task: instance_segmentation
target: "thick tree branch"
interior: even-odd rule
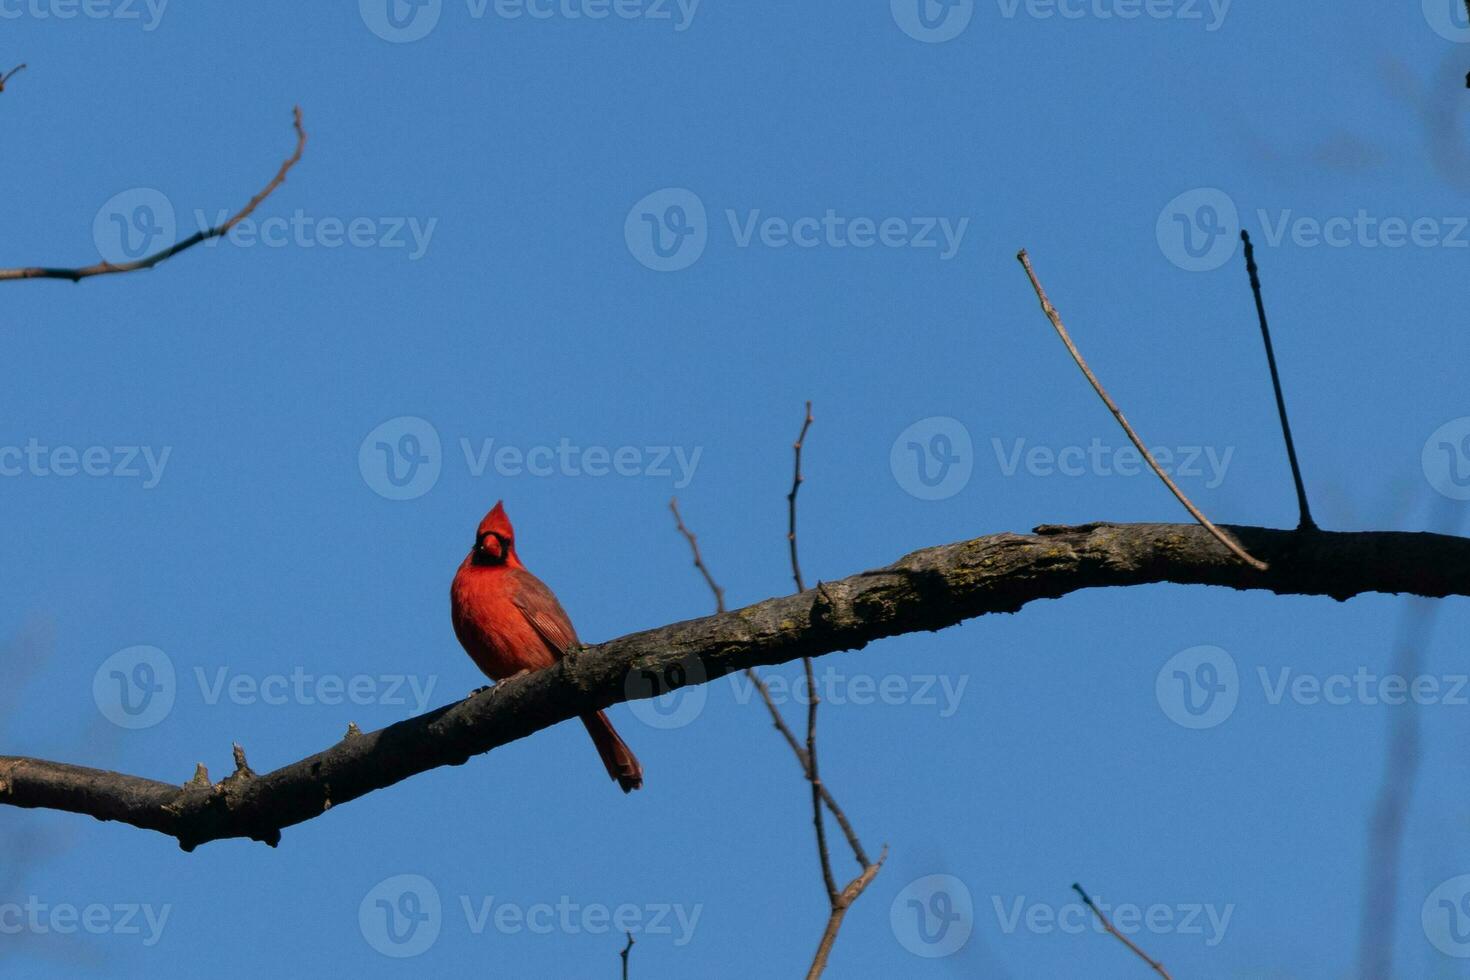
[[[1234,525],[1229,531],[1272,567],[1263,573],[1243,565],[1198,524],[1043,526],[1033,535],[1004,533],[917,551],[888,566],[733,611],[636,633],[575,652],[551,668],[375,732],[349,734],[320,753],[261,776],[242,770],[216,785],[198,776],[186,786],[28,758],[0,757],[0,803],[73,811],[170,834],[187,850],[209,841],[240,836],[276,844],[283,828],[317,817],[327,809],[441,765],[453,765],[558,723],[629,699],[628,672],[665,669],[697,657],[709,680],[748,667],[855,649],[886,636],[941,629],[984,614],[1015,612],[1030,602],[1091,588],[1167,583],[1220,586],[1345,599],[1365,592],[1406,593],[1429,597],[1470,594],[1470,539],[1427,533],[1383,532],[1297,532]]]

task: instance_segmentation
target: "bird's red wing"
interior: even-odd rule
[[[580,644],[571,622],[552,591],[532,574],[521,569],[515,569],[515,587],[512,593],[512,602],[522,613],[548,647],[554,657],[559,659],[570,649]]]

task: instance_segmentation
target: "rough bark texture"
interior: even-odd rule
[[[0,803],[83,813],[173,835],[186,851],[213,840],[243,836],[275,845],[283,828],[317,817],[330,808],[438,766],[453,765],[580,714],[665,690],[645,679],[687,675],[693,683],[709,681],[733,671],[859,648],[885,636],[944,628],[987,613],[1015,612],[1027,603],[1089,588],[1157,583],[1199,584],[1345,599],[1364,592],[1409,593],[1427,597],[1470,594],[1470,539],[1425,533],[1375,532],[1296,532],[1237,526],[1228,528],[1251,553],[1271,565],[1264,573],[1244,566],[1197,524],[1091,524],[1078,527],[1042,526],[1035,535],[1000,534],[917,551],[888,566],[733,611],[637,633],[584,649],[547,670],[506,683],[499,688],[368,734],[351,729],[340,742],[314,755],[266,774],[253,774],[237,750],[235,774],[215,784],[201,771],[184,786],[42,760],[0,756]]]

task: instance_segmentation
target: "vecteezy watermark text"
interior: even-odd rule
[[[564,436],[554,443],[521,446],[501,442],[492,436],[476,440],[462,436],[457,443],[469,476],[479,479],[489,474],[504,478],[582,478],[631,477],[670,480],[674,489],[684,489],[692,482],[703,452],[702,446],[656,445],[583,445]],[[359,471],[368,487],[388,500],[411,500],[425,495],[436,485],[444,466],[444,452],[438,431],[430,422],[415,416],[400,416],[381,423],[365,436],[358,453]]]
[[[675,948],[690,944],[704,908],[703,903],[624,903],[613,905],[596,902],[579,902],[564,894],[553,901],[511,901],[491,895],[459,894],[457,905],[469,934],[478,936],[490,931],[507,936],[598,935],[670,936]],[[359,906],[359,927],[366,942],[380,954],[397,958],[418,956],[434,945],[446,923],[445,905],[435,884],[423,875],[403,874],[384,879],[367,892]]]
[[[861,707],[873,705],[935,707],[940,718],[950,718],[957,712],[969,680],[968,674],[954,678],[949,675],[923,674],[910,675],[888,674],[880,677],[868,674],[845,674],[833,666],[814,672],[814,682],[820,702],[832,705],[851,705]],[[773,704],[809,704],[811,691],[803,674],[790,681],[782,674],[768,673],[763,679]],[[741,672],[728,675],[736,702],[742,705],[749,704],[756,692],[755,684]]]
[[[879,247],[890,250],[907,249],[935,252],[942,262],[953,258],[959,251],[970,222],[969,217],[849,215],[828,207],[819,215],[769,215],[761,207],[742,210],[727,207],[722,214],[735,248],[865,250]],[[625,217],[624,238],[631,255],[647,268],[662,272],[680,271],[692,265],[703,255],[712,233],[703,199],[687,188],[671,187],[653,192],[636,202]]]
[[[68,21],[80,17],[91,20],[139,21],[145,33],[158,28],[169,0],[0,0],[0,20],[16,20],[23,19]]]
[[[1095,436],[1087,447],[1075,445],[1058,448],[1042,445],[1027,447],[1025,438],[1015,438],[1007,448],[1001,439],[992,437],[992,446],[1000,472],[1007,477],[1015,476],[1024,464],[1027,475],[1043,477],[1059,474],[1065,476],[1134,477],[1149,471],[1143,456],[1133,445],[1109,446]],[[1235,450],[1232,445],[1221,450],[1213,446],[1160,446],[1149,449],[1155,460],[1166,473],[1182,478],[1208,477],[1204,485],[1208,489],[1216,489],[1223,483]],[[1202,466],[1202,462],[1208,465],[1208,475]]]
[[[1470,707],[1470,674],[1414,674],[1381,673],[1363,664],[1351,672],[1321,674],[1296,670],[1290,666],[1273,667],[1257,666],[1254,672],[1265,704],[1275,707],[1288,703],[1304,707],[1381,706],[1397,707],[1410,704],[1424,706]],[[1221,647],[1205,645],[1188,648],[1171,656],[1155,677],[1156,698],[1165,715],[1184,728],[1199,729],[1215,728],[1230,718],[1244,693],[1240,673],[1233,656]]]
[[[213,707],[225,702],[236,706],[336,706],[343,705],[401,707],[406,715],[423,714],[427,709],[439,677],[400,674],[346,675],[309,671],[301,666],[262,675],[236,671],[223,666],[209,670],[196,666],[192,672],[202,704]],[[157,647],[142,645],[121,649],[104,660],[95,671],[92,686],[94,700],[101,714],[119,727],[135,730],[153,727],[169,716],[181,692],[173,658]]]
[[[1125,937],[1141,934],[1195,936],[1203,937],[1205,946],[1213,948],[1222,942],[1235,909],[1234,903],[1221,907],[1208,903],[1152,904],[1141,906],[1131,903],[1110,904],[1094,897],[1095,906]],[[1028,902],[1024,895],[1008,898],[992,894],[991,903],[1001,932],[1009,936],[1021,931],[1038,935],[1061,934],[1078,935],[1088,931],[1105,934],[1106,929],[1099,918],[1080,901],[1066,903],[1060,906],[1044,903]]]
[[[14,445],[0,446],[0,477],[68,478],[77,476],[141,479],[143,489],[152,489],[158,486],[172,451],[171,445],[158,448],[150,446],[47,446],[33,436],[22,446]]]
[[[171,903],[156,907],[147,903],[91,903],[81,906],[67,902],[49,903],[32,894],[23,902],[0,902],[0,935],[47,934],[70,935],[82,932],[92,935],[140,936],[143,947],[153,947],[159,942],[172,910]]]
[[[1257,208],[1254,215],[1261,232],[1257,243],[1267,247],[1392,249],[1411,248],[1434,249],[1470,249],[1470,215],[1380,215],[1361,207],[1350,213],[1319,215],[1302,214],[1291,208],[1275,209]],[[1236,254],[1242,228],[1238,208],[1229,194],[1217,188],[1197,188],[1178,195],[1161,210],[1156,223],[1156,238],[1161,250],[1171,263],[1187,271],[1209,271],[1220,268]]]
[[[610,20],[672,23],[674,33],[686,32],[692,24],[701,0],[464,0],[470,20],[480,21],[489,16],[505,21],[543,22],[552,20],[601,22]],[[440,22],[445,0],[359,0],[359,11],[365,25],[377,36],[392,43],[414,42],[428,36]]]

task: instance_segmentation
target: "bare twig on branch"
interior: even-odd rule
[[[6,85],[14,75],[27,67],[26,63],[23,63],[0,76],[0,92],[4,91]]]
[[[805,750],[776,707],[768,685],[754,668],[746,668],[744,672],[756,689],[769,713],[775,727],[789,746],[804,774],[807,766]],[[716,582],[703,560],[696,537],[683,523],[676,500],[671,500],[671,509],[675,517],[677,529],[690,545],[696,567],[701,573],[715,597],[717,613],[726,612],[723,590]],[[871,863],[846,815],[823,782],[821,792],[824,803],[843,831],[860,867],[865,868]]]
[[[1153,959],[1147,953],[1116,929],[1111,922],[1094,903],[1085,890],[1077,883],[1073,883],[1072,888],[1079,894],[1086,905],[1097,917],[1106,930],[1146,963],[1157,973],[1166,980],[1171,980],[1170,976],[1160,962]]]
[[[283,829],[438,766],[455,765],[551,726],[638,696],[627,677],[651,670],[661,675],[696,658],[709,682],[736,670],[855,649],[889,636],[942,629],[976,616],[1016,612],[1028,603],[1091,588],[1170,583],[1267,590],[1279,594],[1323,595],[1342,600],[1367,592],[1406,593],[1429,597],[1470,594],[1470,539],[1420,532],[1325,532],[1309,535],[1269,528],[1230,526],[1243,543],[1273,564],[1265,574],[1244,569],[1205,529],[1191,524],[1094,524],[1079,526],[1041,526],[1033,536],[1004,533],[916,551],[890,565],[833,581],[803,593],[773,598],[731,612],[647,630],[575,651],[549,669],[504,682],[493,690],[370,733],[352,732],[317,754],[262,774],[237,773],[220,784],[202,780],[179,784],[26,757],[0,756],[0,804],[78,812],[174,836],[185,850],[226,837],[278,842]]]
[[[813,790],[813,815],[824,885],[828,892],[829,916],[808,974],[809,978],[819,977],[823,972],[847,911],[877,874],[886,857],[886,845],[877,862],[870,861],[848,818],[819,776],[815,742],[815,716],[816,692],[811,657],[803,657],[809,694],[807,742],[804,750],[774,703],[768,687],[754,668],[746,668],[746,674],[758,690],[775,726],[792,750]],[[822,810],[824,805],[838,823],[861,869],[858,877],[841,890],[837,888],[832,870]],[[803,585],[797,557],[795,527],[795,495],[803,479],[801,472],[801,450],[807,432],[813,420],[809,401],[803,426],[795,445],[793,486],[789,497],[788,540],[791,544],[793,575],[799,588]],[[670,501],[677,528],[689,543],[695,564],[714,594],[718,611],[724,611],[723,593],[705,564],[695,536],[683,522],[675,501]]]
[[[813,820],[822,876],[829,900],[829,917],[807,976],[811,980],[821,976],[824,971],[847,911],[878,873],[887,853],[886,845],[876,864],[868,864],[859,845],[853,844],[854,852],[864,866],[860,874],[839,891],[833,874],[823,812],[824,784],[820,776],[816,737],[817,712],[820,701],[816,685],[812,657],[802,657],[808,698],[806,745],[806,776],[811,785]],[[793,480],[788,496],[788,541],[793,578],[799,593],[806,591],[799,561],[797,530],[797,496],[804,479],[802,471],[802,452],[807,434],[813,422],[812,402],[806,401],[803,423],[793,447]],[[851,841],[857,840],[844,821],[844,829]]]
[[[1244,256],[1262,335],[1285,444],[1292,473],[1299,506],[1299,530],[1307,531],[1316,530],[1317,526],[1311,515],[1288,417],[1262,295],[1262,289],[1252,243],[1247,230],[1242,229],[1241,236],[1244,246]]]
[[[1033,269],[1027,251],[1023,248],[1016,256],[1024,268],[1043,310],[1076,363],[1101,399],[1156,474],[1193,517],[1221,543],[1244,562],[1258,571],[1267,571],[1267,565],[1250,555],[1240,545],[1203,515],[1160,466],[1086,362],[1065,328],[1058,312],[1049,299]]]
[[[302,114],[299,106],[293,109],[293,125],[297,138],[294,152],[284,161],[271,181],[240,210],[222,224],[200,231],[157,252],[135,261],[116,264],[104,261],[90,266],[75,268],[28,267],[24,268],[0,269],[0,281],[30,279],[57,279],[75,282],[94,276],[124,273],[148,269],[200,243],[226,234],[240,222],[252,214],[259,205],[285,181],[288,173],[301,158],[307,138],[302,123]]]
[[[698,544],[697,537],[686,527],[679,512],[677,498],[670,498],[670,509],[674,516],[678,532],[684,536],[692,551],[694,565],[702,576],[715,597],[717,614],[726,612],[723,588],[719,586],[704,562]]]
[[[830,904],[835,908],[839,894],[832,871],[824,821],[818,756],[816,750],[816,729],[817,711],[820,700],[816,688],[813,665],[811,657],[802,657],[802,663],[807,687],[806,776],[811,786],[814,827],[821,871]],[[793,446],[793,479],[788,496],[788,531],[787,536],[793,577],[798,592],[806,591],[800,568],[796,526],[798,493],[803,480],[801,461],[805,438],[814,420],[811,409],[811,401],[806,401],[803,425]]]
[[[805,417],[799,434],[793,445],[794,461],[794,472],[792,486],[787,496],[788,506],[788,541],[793,578],[798,592],[805,591],[805,586],[799,563],[796,527],[797,510],[796,505],[797,495],[803,480],[801,468],[801,456],[806,436],[814,420],[811,411],[811,401],[806,401],[805,406]]]
[[[632,933],[628,931],[626,945],[621,951],[620,955],[622,963],[622,980],[629,980],[629,959],[631,950],[635,943]]]

